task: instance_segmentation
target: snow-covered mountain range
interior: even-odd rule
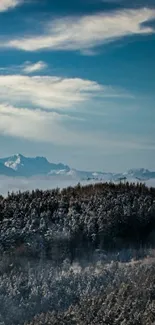
[[[21,176],[28,177],[38,175],[47,175],[51,173],[51,172],[55,172],[56,173],[61,171],[62,170],[69,171],[70,169],[69,167],[63,164],[56,164],[48,162],[47,158],[42,157],[38,157],[32,158],[26,157],[20,154],[16,154],[16,155],[5,158],[0,159],[0,174],[5,174],[6,176],[10,175],[10,170],[12,174],[11,176]]]
[[[106,181],[129,180],[136,180],[143,181],[151,179],[155,179],[155,171],[150,171],[147,169],[142,168],[138,169],[132,169],[124,173],[112,173],[100,172],[92,171],[94,172],[86,171],[81,171],[73,169],[68,166],[61,163],[58,164],[49,162],[45,157],[38,157],[32,158],[26,157],[20,154],[16,154],[16,155],[5,158],[0,158],[0,175],[15,177],[20,177],[18,176],[26,177],[30,177],[42,175],[47,176],[54,176],[65,177],[73,179],[86,180],[101,180]]]

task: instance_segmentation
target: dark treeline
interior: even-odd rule
[[[100,325],[154,325],[155,319],[155,188],[148,188],[142,184],[120,184],[116,185],[109,183],[93,185],[70,187],[61,191],[57,189],[49,191],[36,190],[31,192],[17,193],[9,193],[6,198],[0,197],[0,325]]]
[[[136,248],[154,244],[155,218],[155,189],[149,188],[142,184],[135,185],[126,183],[117,185],[111,184],[102,184],[90,185],[83,187],[79,184],[74,188],[68,188],[61,191],[58,189],[50,191],[42,191],[38,190],[30,192],[8,194],[7,198],[0,197],[0,246],[1,252],[16,252],[28,255],[38,257],[43,256],[51,259],[60,261],[67,257],[72,261],[85,255],[89,258],[94,250],[99,249],[108,251],[116,250],[120,250],[131,247]]]

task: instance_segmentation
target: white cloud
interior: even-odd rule
[[[27,51],[35,51],[43,49],[62,50],[76,50],[85,51],[89,49],[93,49],[96,46],[117,40],[126,36],[149,34],[154,33],[154,29],[152,27],[141,25],[144,23],[155,17],[155,10],[148,8],[143,8],[139,9],[131,9],[115,11],[80,17],[64,17],[60,19],[56,19],[46,25],[44,30],[41,36],[36,35],[32,36],[26,36],[14,40],[10,40],[0,45],[23,50]]]
[[[66,111],[77,106],[77,104],[84,104],[90,100],[97,97],[102,98],[103,94],[113,96],[119,96],[112,88],[101,85],[94,81],[87,80],[76,78],[62,78],[54,76],[35,76],[13,75],[0,75],[0,134],[6,135],[12,137],[18,137],[40,142],[43,141],[60,145],[75,146],[80,146],[103,149],[104,145],[108,147],[114,143],[114,139],[110,140],[108,134],[104,135],[99,132],[83,129],[79,131],[79,127],[82,119],[78,118],[79,119],[66,115]],[[50,111],[54,108],[63,108],[65,112],[64,114],[60,114]],[[74,126],[77,126],[77,119],[78,121],[78,126],[75,131]],[[81,123],[88,123],[84,119]],[[32,109],[33,106],[37,109]],[[82,109],[83,105],[79,107]]]
[[[80,147],[87,146],[96,146],[98,141],[99,146],[101,143],[101,139],[97,137],[97,143],[96,139],[92,133],[79,132],[71,130],[65,122],[68,121],[73,122],[77,118],[73,118],[68,115],[64,115],[53,112],[47,112],[39,110],[40,109],[33,110],[26,108],[18,108],[10,105],[4,104],[0,104],[0,134],[10,136],[23,138],[34,141],[41,142],[53,143],[59,145],[65,145],[70,146],[74,145],[76,146],[80,145]]]
[[[0,12],[2,12],[6,11],[10,9],[12,9],[19,5],[19,3],[20,5],[22,1],[20,0],[0,0]]]
[[[10,65],[6,67],[0,67],[0,71],[2,71],[6,73],[7,74],[20,74],[22,72],[24,74],[33,74],[33,73],[41,71],[47,69],[48,65],[44,61],[40,61],[33,63],[29,61],[27,61],[20,65]]]
[[[46,109],[59,108],[69,108],[73,107],[77,104],[87,101],[91,99],[95,96],[102,96],[105,90],[106,94],[106,87],[103,86],[94,81],[86,80],[78,78],[64,78],[53,76],[35,76],[11,75],[0,75],[0,101],[18,105],[22,103],[22,105],[33,105],[42,108]]]
[[[47,112],[39,110],[40,109],[33,110],[26,108],[18,108],[11,105],[4,104],[0,104],[0,134],[15,137],[22,138],[39,142],[45,142],[59,145],[84,148],[87,152],[91,148],[94,154],[98,154],[98,150],[104,150],[104,153],[115,153],[127,151],[131,149],[154,149],[154,143],[151,144],[147,139],[138,138],[137,135],[127,135],[123,138],[117,134],[106,132],[103,130],[93,132],[86,130],[79,131],[69,127],[76,119],[71,117],[68,115],[59,114],[54,112]]]
[[[64,139],[65,135],[63,132],[63,127],[60,125],[63,117],[63,122],[66,117],[62,115],[52,112],[44,112],[40,110],[32,110],[25,108],[17,108],[13,106],[4,104],[0,104],[0,133],[6,135],[25,138],[37,141],[55,142],[58,143]],[[63,133],[63,138],[62,136]]]
[[[33,73],[39,71],[43,70],[47,68],[47,64],[46,63],[42,61],[39,61],[35,63],[25,62],[24,66],[22,71],[27,74]]]

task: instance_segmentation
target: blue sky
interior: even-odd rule
[[[0,0],[0,156],[6,156],[19,152],[28,156],[43,155],[53,162],[64,162],[75,168],[91,170],[122,171],[134,167],[141,167],[155,169],[155,57],[155,4],[153,0],[147,1],[133,1],[121,0],[65,0],[50,1],[46,0]]]

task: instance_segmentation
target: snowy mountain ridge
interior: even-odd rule
[[[119,173],[91,171],[81,171],[74,169],[70,168],[69,166],[62,163],[57,163],[59,164],[49,162],[46,157],[26,157],[20,154],[16,154],[9,157],[4,158],[0,158],[0,175],[3,175],[15,177],[19,176],[26,177],[30,177],[39,175],[54,176],[64,177],[68,177],[72,179],[87,180],[101,180],[105,181],[126,180],[133,180],[131,179],[145,180],[155,178],[155,171],[149,171],[148,169],[140,168],[131,169],[127,172]]]
[[[57,171],[62,170],[68,171],[70,168],[66,165],[60,163],[58,164],[51,163],[44,157],[26,157],[20,154],[15,154],[15,155],[8,157],[0,159],[0,164],[4,165],[7,168],[15,171],[16,172],[16,176],[21,176],[28,177],[38,175],[46,175],[50,173],[53,170]],[[1,171],[1,167],[0,170],[0,174],[2,174]]]

